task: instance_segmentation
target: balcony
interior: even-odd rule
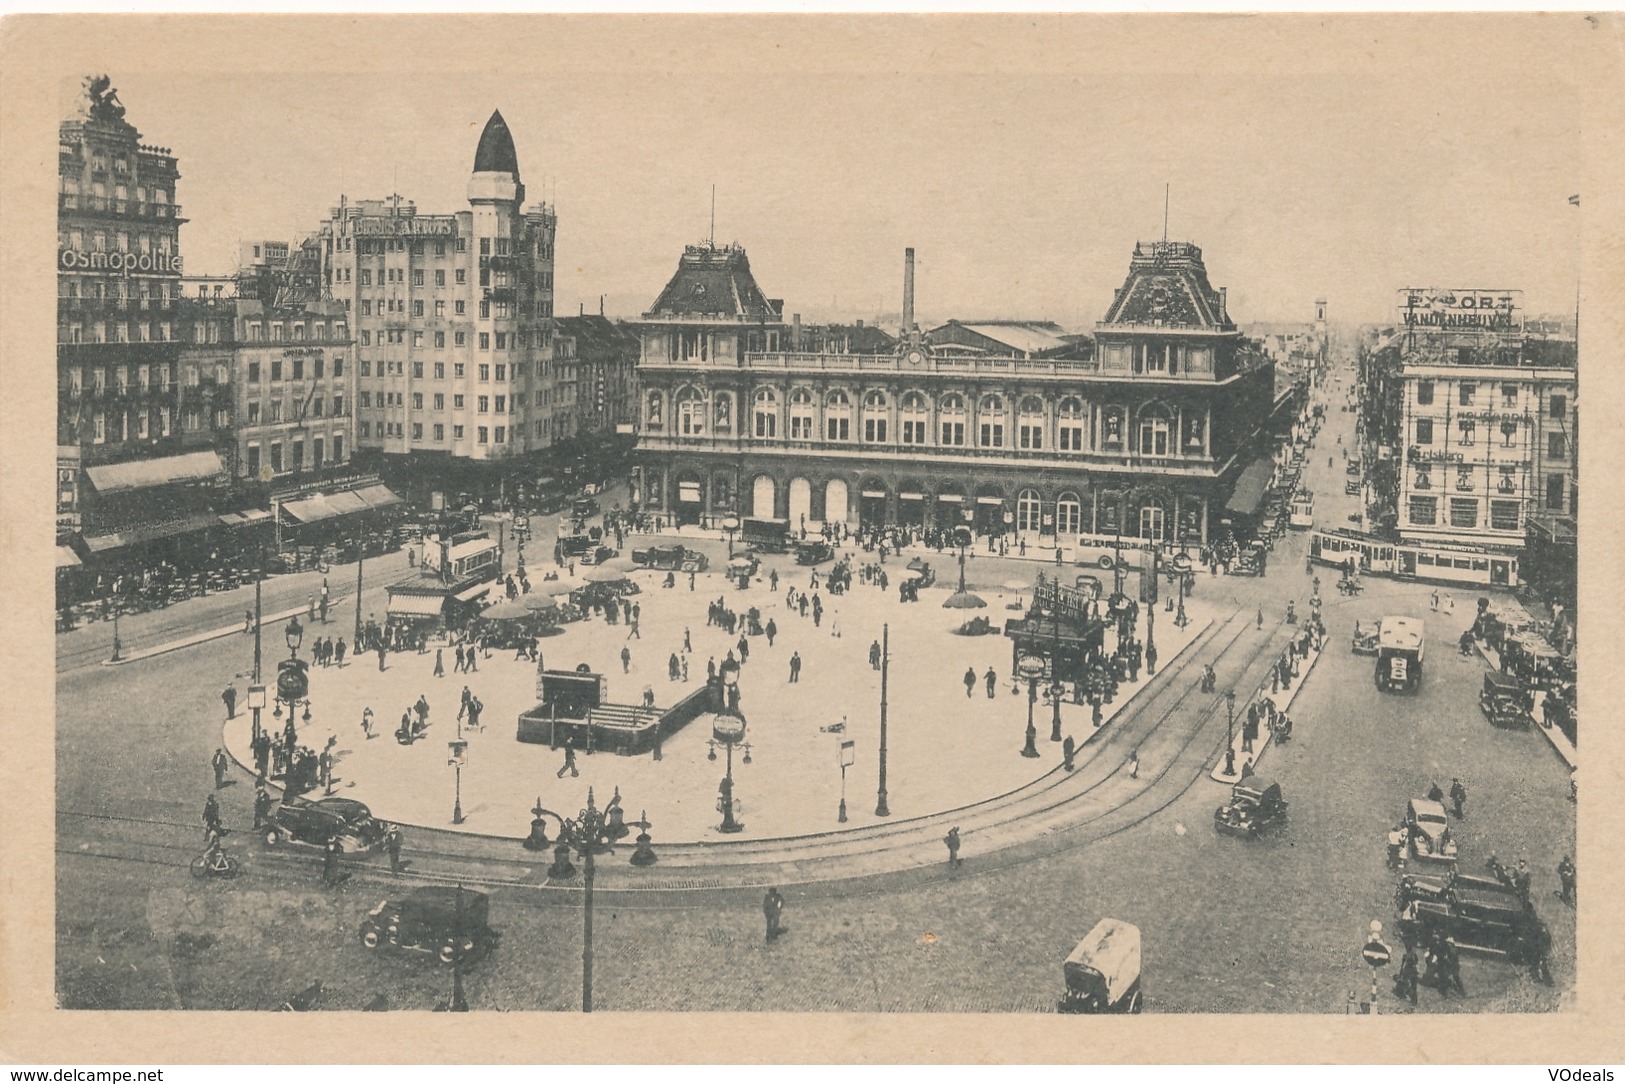
[[[59,193],[59,210],[158,220],[185,221],[181,217],[181,208],[178,204],[160,203],[113,197],[103,197],[78,193]]]

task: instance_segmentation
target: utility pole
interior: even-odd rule
[[[889,625],[883,625],[881,668],[882,679],[881,684],[879,752],[879,771],[876,816],[886,817],[890,815],[887,792],[887,693],[889,662]]]

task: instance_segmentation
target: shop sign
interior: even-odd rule
[[[1398,291],[1398,312],[1400,321],[1409,328],[1418,329],[1509,332],[1521,331],[1523,324],[1523,296],[1521,290],[1467,290],[1406,288]]]
[[[122,272],[126,275],[136,272],[151,273],[182,274],[183,258],[178,254],[115,252],[85,252],[75,249],[60,249],[59,254],[59,271],[103,271]]]
[[[350,232],[355,236],[422,237],[444,237],[455,236],[457,229],[456,218],[451,216],[417,216],[407,217],[385,216],[363,216],[350,221]]]

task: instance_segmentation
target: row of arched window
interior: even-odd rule
[[[1204,454],[1206,446],[1205,418],[1197,412],[1185,413],[1182,419],[1166,404],[1150,403],[1133,412],[1120,405],[1105,405],[1100,412],[1098,435],[1092,435],[1089,405],[1079,396],[1063,397],[1057,405],[1052,426],[1042,398],[1033,394],[1017,398],[1013,432],[1004,396],[988,393],[972,405],[961,393],[944,393],[933,406],[925,393],[910,390],[901,396],[894,419],[891,397],[881,390],[866,391],[855,410],[853,396],[843,389],[830,390],[819,400],[810,388],[794,388],[784,411],[777,390],[762,387],[755,393],[746,435],[758,439],[815,440],[952,447],[1009,448],[1024,450],[1135,452],[1142,455]],[[707,424],[707,399],[699,389],[690,386],[678,390],[672,398],[673,432],[683,436],[704,435]],[[721,391],[710,397],[710,423],[717,433],[734,434],[732,393]],[[664,393],[655,389],[647,395],[645,421],[649,429],[664,429]]]

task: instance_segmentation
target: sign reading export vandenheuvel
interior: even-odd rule
[[[1511,332],[1521,331],[1523,324],[1523,292],[1519,290],[1405,288],[1398,291],[1398,319],[1409,328],[1426,330]]]

